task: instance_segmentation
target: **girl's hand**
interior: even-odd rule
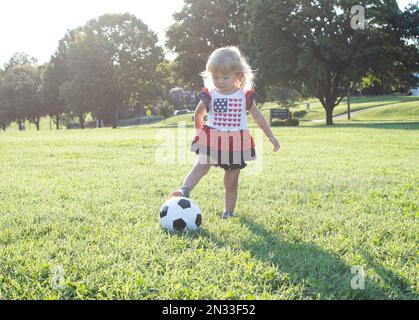
[[[273,144],[274,148],[273,149],[274,152],[278,151],[280,149],[280,145],[278,140],[273,136],[271,136],[270,138],[269,136],[269,141]]]

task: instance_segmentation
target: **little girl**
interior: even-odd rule
[[[253,82],[253,73],[245,58],[241,54],[237,47],[224,47],[216,50],[211,54],[207,63],[206,69],[202,74],[205,86],[200,93],[200,101],[195,111],[195,124],[196,134],[190,149],[198,155],[196,163],[185,179],[181,188],[172,192],[169,197],[181,196],[188,197],[190,192],[197,184],[202,177],[207,174],[211,166],[224,168],[224,211],[221,215],[222,219],[233,217],[237,196],[238,181],[240,170],[247,166],[246,161],[256,160],[255,144],[247,128],[247,121],[246,112],[249,112],[257,124],[263,131],[273,145],[273,151],[279,151],[280,144],[273,134],[261,112],[255,105],[254,101],[255,91],[251,89]],[[208,115],[208,121],[203,125],[203,118],[206,112]]]

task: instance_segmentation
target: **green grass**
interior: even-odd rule
[[[373,112],[371,116],[363,115],[353,115],[352,120],[367,120],[392,121],[396,120],[409,121],[419,121],[419,96],[395,96],[351,97],[351,111],[355,111],[377,106],[389,106],[388,110],[383,112],[370,110],[368,112]],[[306,110],[306,102],[310,101],[310,112],[301,117],[301,121],[320,120],[325,120],[325,111],[318,99],[311,98],[307,100],[297,103],[298,107],[292,111],[302,111]],[[172,116],[157,123],[141,126],[147,128],[177,128],[179,122],[184,122],[187,127],[194,127],[193,113],[183,114],[184,115]],[[273,108],[281,108],[277,103],[268,102],[259,106],[265,118],[269,121],[269,110]],[[334,116],[348,112],[346,98],[334,109]],[[40,125],[40,131],[49,130],[50,126],[50,121],[49,117],[42,117]],[[26,122],[26,131],[36,131],[36,125]],[[249,127],[257,127],[252,118],[248,116],[248,123]],[[17,123],[12,123],[9,130],[18,130]],[[55,130],[55,126],[52,122],[52,129]],[[90,115],[86,121],[91,121]],[[336,120],[340,122],[343,120]]]
[[[369,110],[368,112],[374,112],[370,116],[358,114],[352,117],[353,120],[377,120],[392,121],[397,120],[419,121],[419,96],[377,96],[372,97],[351,97],[351,112],[378,106],[388,106],[388,110],[383,112]],[[302,121],[319,120],[325,120],[326,115],[324,109],[319,100],[315,99],[309,99],[310,103],[310,112],[301,117]],[[194,125],[192,118],[193,114],[186,114],[184,115],[174,116],[156,124],[149,125],[149,127],[177,127],[178,122],[185,122],[187,127],[193,127]],[[269,109],[281,107],[276,103],[269,102],[259,106],[265,119],[269,120]],[[347,113],[347,102],[345,97],[341,102],[334,110],[333,116]],[[299,106],[292,111],[301,111],[306,110],[306,101],[297,103]],[[257,127],[250,116],[248,120],[249,127]]]
[[[410,103],[419,105],[419,96],[380,96],[378,97],[351,97],[351,111],[362,110],[370,107],[386,105],[392,105],[396,107],[403,107],[403,103]],[[311,103],[310,108],[310,112],[301,119],[305,120],[316,120],[320,119],[324,120],[326,116],[324,109],[318,100],[317,102]],[[342,114],[347,113],[347,103],[346,98],[341,101],[339,105],[334,108],[333,114],[334,116]],[[305,104],[300,104],[300,108],[297,108],[297,110],[305,110]],[[390,120],[393,118],[389,117],[388,119]],[[415,119],[417,120],[419,116]]]
[[[158,211],[168,193],[179,186],[193,165],[186,163],[164,163],[156,163],[156,150],[164,143],[159,137],[178,137],[179,131],[174,128],[99,129],[19,132],[11,129],[0,134],[0,299],[281,299],[418,299],[418,272],[417,263],[419,122],[353,122],[328,127],[318,124],[273,129],[282,146],[281,151],[275,154],[265,137],[261,144],[256,128],[251,131],[256,139],[259,165],[264,165],[260,174],[251,175],[251,165],[241,173],[235,219],[220,220],[217,215],[223,208],[223,170],[213,167],[190,194],[203,211],[203,229],[196,233],[172,234],[159,229]],[[351,289],[351,267],[361,265],[366,272],[365,290]],[[186,145],[190,143],[193,130],[189,128]],[[189,152],[190,160],[195,156]]]
[[[392,104],[381,108],[369,110],[353,116],[353,120],[384,121],[389,121],[387,120],[396,121],[417,121],[419,117],[419,101],[411,101],[413,102],[408,102]]]

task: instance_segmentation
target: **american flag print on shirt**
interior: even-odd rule
[[[218,98],[214,99],[214,111],[216,112],[223,113],[227,112],[228,100],[227,98]]]
[[[242,108],[242,104],[243,98],[215,98],[213,102],[214,114],[212,125],[216,127],[221,127],[227,129],[233,129],[241,127]]]

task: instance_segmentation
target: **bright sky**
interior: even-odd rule
[[[67,30],[82,26],[88,21],[107,13],[130,13],[141,19],[148,27],[158,34],[160,44],[164,45],[165,29],[173,23],[172,14],[180,10],[183,6],[183,0],[53,0],[6,0],[0,2],[0,67],[4,65],[15,52],[24,52],[38,59],[39,65],[47,62],[58,46],[58,42],[65,34]]]
[[[131,13],[142,20],[151,29],[158,34],[160,44],[164,45],[165,35],[165,29],[173,23],[172,14],[180,10],[183,5],[183,0],[53,0],[4,0],[0,5],[0,66],[7,62],[15,52],[24,52],[38,59],[39,65],[47,62],[58,46],[58,42],[64,35],[68,29],[72,29],[83,25],[88,21],[107,13]],[[414,0],[397,0],[401,9]]]

